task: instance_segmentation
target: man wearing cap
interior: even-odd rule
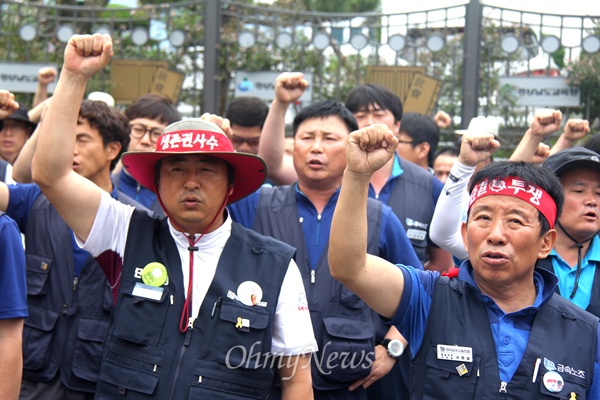
[[[559,180],[546,169],[521,162],[493,163],[475,174],[470,189],[468,219],[462,226],[463,242],[470,256],[455,274],[443,276],[434,271],[420,271],[407,266],[398,267],[366,253],[366,202],[371,174],[393,156],[397,140],[391,131],[381,124],[352,133],[347,150],[347,166],[331,230],[329,258],[332,275],[398,328],[407,339],[412,349],[412,398],[453,399],[509,398],[568,399],[599,399],[600,361],[598,351],[599,319],[553,293],[559,281],[554,274],[537,266],[538,261],[548,255],[556,239],[555,222],[561,211],[563,198]]]
[[[97,188],[71,171],[71,154],[74,142],[73,119],[89,78],[106,66],[114,53],[109,35],[74,35],[67,45],[61,77],[41,128],[39,143],[46,151],[36,153],[33,164],[34,178],[71,227],[82,247],[95,255],[107,252],[123,262],[122,268],[114,267],[105,271],[111,284],[119,290],[114,322],[105,341],[96,399],[266,398],[269,393],[275,369],[282,375],[284,399],[312,399],[310,371],[307,367],[315,342],[300,275],[293,260],[294,248],[246,229],[232,222],[225,209],[226,205],[242,198],[259,188],[266,176],[264,162],[254,155],[235,153],[229,139],[215,125],[196,120],[183,121],[170,125],[157,141],[156,151],[129,153],[123,156],[123,164],[140,183],[155,191],[168,218],[156,219],[112,200]]]
[[[29,120],[28,113],[28,109],[21,105],[18,109],[2,118],[2,112],[0,112],[0,159],[4,160],[9,163],[13,164],[22,148],[33,132],[37,125]]]
[[[559,278],[558,292],[564,297],[595,315],[600,316],[600,261],[600,240],[598,236],[600,229],[600,155],[581,146],[560,151],[549,157],[543,164],[559,178],[563,188],[565,200],[563,211],[557,222],[557,238],[553,248],[548,257],[540,265],[554,272]]]

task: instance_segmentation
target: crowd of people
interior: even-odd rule
[[[360,84],[350,91],[344,104],[325,99],[303,106],[294,117],[290,141],[284,117],[309,86],[301,72],[284,72],[276,78],[274,99],[269,105],[255,97],[232,98],[223,116],[206,113],[199,118],[183,118],[172,101],[157,95],[143,95],[121,111],[108,93],[85,93],[89,79],[106,68],[116,50],[109,35],[73,35],[66,47],[62,69],[42,68],[38,73],[38,87],[30,109],[16,102],[14,92],[0,91],[0,399],[319,399],[328,400],[533,398],[600,399],[600,153],[600,135],[590,136],[589,121],[573,118],[564,122],[560,110],[538,109],[509,161],[493,160],[500,146],[497,120],[477,116],[458,135],[457,146],[438,148],[440,129],[452,125],[452,118],[441,110],[434,116],[403,112],[401,98],[381,84]],[[552,147],[544,142],[562,128]],[[57,80],[56,88],[50,96],[47,85]]]

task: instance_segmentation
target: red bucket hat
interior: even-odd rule
[[[230,141],[222,130],[214,124],[200,119],[188,119],[168,125],[156,143],[156,150],[152,152],[127,152],[122,155],[122,162],[127,171],[143,186],[156,193],[155,181],[155,164],[160,160],[173,155],[198,154],[203,154],[220,159],[228,163],[233,167],[234,173],[233,185],[234,189],[228,201],[229,204],[241,199],[259,189],[266,179],[266,165],[260,157],[252,154],[236,152]]]

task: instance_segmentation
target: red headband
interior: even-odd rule
[[[514,176],[510,176],[502,179],[485,180],[475,185],[471,193],[469,201],[469,210],[475,201],[483,197],[490,195],[500,195],[516,197],[530,204],[538,210],[548,220],[551,230],[554,226],[557,213],[556,203],[548,193],[537,185],[526,185],[523,179]]]

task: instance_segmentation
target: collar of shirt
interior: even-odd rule
[[[536,311],[551,298],[558,284],[558,278],[551,272],[536,266],[533,277],[537,292],[536,298],[533,305],[523,310],[529,310]],[[474,272],[470,261],[466,260],[461,265],[458,277],[460,280],[464,281],[475,289],[479,297],[484,303],[488,304],[491,298],[489,296],[482,294],[477,284],[474,279]]]
[[[390,178],[395,178],[401,175],[403,172],[400,161],[400,157],[396,154],[394,154],[394,161],[391,176]]]
[[[118,199],[118,192],[119,194],[117,187],[116,189],[116,185],[113,184],[112,187],[112,191],[110,192],[110,196],[114,199]]]
[[[591,241],[588,250],[582,260],[582,268],[588,265],[589,261],[600,262],[600,239],[597,234]],[[555,257],[562,259],[553,247],[549,255]]]

